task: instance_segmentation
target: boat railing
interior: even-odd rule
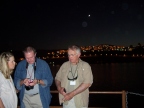
[[[117,94],[121,95],[122,101],[122,108],[127,108],[127,102],[125,101],[127,101],[126,97],[127,99],[127,94],[125,90],[121,90],[123,91],[91,91],[88,93],[93,94],[106,94],[115,95],[119,95]],[[51,91],[51,93],[58,93],[58,91],[54,90],[55,91]]]

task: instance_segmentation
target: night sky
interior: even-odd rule
[[[0,26],[1,26],[0,33],[0,49],[21,49],[27,45],[31,45],[38,49],[65,49],[68,45],[75,44],[82,46],[95,45],[103,44],[120,45],[126,46],[135,45],[139,43],[144,44],[144,2],[141,0],[44,0],[46,1],[40,0],[22,0],[14,1],[10,0],[6,0],[0,4],[1,15]]]

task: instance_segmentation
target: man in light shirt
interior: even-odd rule
[[[86,62],[80,59],[81,51],[79,47],[75,45],[73,45],[68,47],[68,55],[69,61],[63,63],[56,75],[55,80],[56,86],[59,93],[59,98],[60,104],[63,104],[63,108],[88,108],[89,98],[89,88],[92,84],[93,82],[93,78],[92,71],[90,65]]]

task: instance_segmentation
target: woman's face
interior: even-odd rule
[[[15,67],[16,62],[15,61],[14,57],[12,57],[14,56],[10,57],[8,61],[8,65],[9,69],[14,69]]]

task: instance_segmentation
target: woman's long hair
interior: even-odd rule
[[[14,69],[9,69],[8,64],[8,62],[10,57],[14,57],[14,55],[10,52],[4,52],[0,54],[0,70],[2,74],[3,74],[6,79],[10,79],[10,75],[12,74],[13,70]]]

